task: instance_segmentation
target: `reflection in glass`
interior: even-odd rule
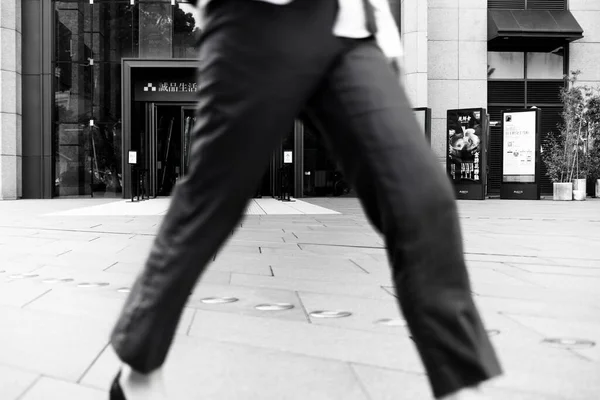
[[[91,56],[91,37],[90,32],[92,31],[91,20],[92,7],[81,2],[75,2],[57,1],[55,4],[55,41],[54,61],[58,62],[63,61],[78,61],[85,60]]]
[[[94,57],[96,61],[107,61],[120,62],[122,58],[138,57],[138,31],[139,27],[137,15],[138,15],[138,7],[126,3],[106,2],[106,3],[93,4],[94,16],[93,46],[94,52]]]
[[[55,114],[55,120],[62,122],[82,122],[90,119],[91,114],[92,68],[84,64],[76,63],[56,63],[54,67]]]
[[[52,138],[54,157],[54,196],[93,196],[117,195],[121,190],[121,58],[136,56],[137,36],[137,6],[133,7],[127,2],[98,2],[92,5],[86,2],[62,2],[55,2],[55,45],[53,69],[54,105]],[[91,57],[95,63],[90,63]],[[89,125],[93,119],[94,125]]]
[[[527,52],[527,79],[562,79],[564,66],[563,61],[563,55],[559,53],[543,53]]]
[[[524,53],[520,52],[488,52],[488,79],[524,79],[525,67]]]
[[[191,133],[196,121],[195,112],[195,108],[191,107],[187,108],[183,108],[183,140],[182,138],[183,145],[183,161],[182,165],[183,169],[183,176],[187,175],[190,160],[191,142]]]
[[[90,166],[89,149],[86,142],[89,135],[89,128],[84,124],[56,124],[55,139],[54,147],[56,152],[55,157],[55,196],[75,196],[85,194],[85,188],[89,186],[91,177],[84,171]]]
[[[89,174],[91,175],[92,191],[96,193],[101,192],[117,195],[122,192],[121,159],[121,122],[114,123],[98,124],[91,128],[90,136],[91,152],[91,164]]]
[[[173,7],[169,1],[148,0],[144,0],[139,2],[139,31],[140,43],[139,58],[171,58],[173,51]]]
[[[195,45],[200,33],[201,25],[200,14],[195,6],[187,3],[178,3],[174,9],[174,25],[173,48],[173,58],[196,58],[197,54],[195,50]]]

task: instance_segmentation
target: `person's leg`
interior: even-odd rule
[[[112,344],[121,360],[140,373],[147,374],[159,368],[165,360],[184,306],[192,289],[208,262],[228,237],[242,216],[248,201],[265,169],[269,156],[280,138],[292,125],[294,119],[322,79],[339,46],[330,34],[336,12],[336,1],[296,1],[286,7],[245,0],[216,0],[206,11],[206,28],[200,50],[197,123],[194,128],[189,173],[175,188],[171,204],[159,231],[144,269],[135,282],[111,337]]]
[[[477,384],[501,373],[499,363],[473,301],[463,253],[463,245],[456,204],[449,180],[421,133],[407,98],[380,50],[372,40],[348,42],[348,51],[337,61],[321,91],[311,101],[311,110],[323,125],[336,154],[340,156],[344,172],[356,189],[370,221],[384,235],[400,305],[426,369],[435,396],[440,397]]]

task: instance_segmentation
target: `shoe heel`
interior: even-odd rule
[[[109,394],[109,400],[127,400],[121,387],[119,382],[121,374],[121,371],[119,371],[112,383]]]

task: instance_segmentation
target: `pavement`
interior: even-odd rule
[[[377,400],[433,398],[422,366],[396,303],[382,240],[370,227],[356,198],[303,199],[289,204],[265,198],[253,200],[239,228],[208,268],[186,306],[165,370],[168,388],[174,399],[312,399]],[[86,400],[107,399],[107,389],[120,364],[108,343],[109,333],[135,276],[141,267],[170,199],[158,199],[137,203],[112,199],[61,199],[0,201],[0,400]],[[489,384],[485,399],[547,399],[590,400],[600,398],[600,200],[590,199],[584,202],[521,201],[491,200],[459,203],[468,266],[475,298],[506,373]]]

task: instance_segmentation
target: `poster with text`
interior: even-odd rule
[[[453,181],[465,183],[481,183],[482,157],[482,141],[485,128],[482,112],[482,109],[461,109],[447,111],[447,134],[448,146],[447,163],[448,173]]]
[[[534,110],[523,112],[508,112],[504,113],[503,127],[503,182],[527,183],[531,183],[535,182],[536,165],[536,130],[537,114]]]

